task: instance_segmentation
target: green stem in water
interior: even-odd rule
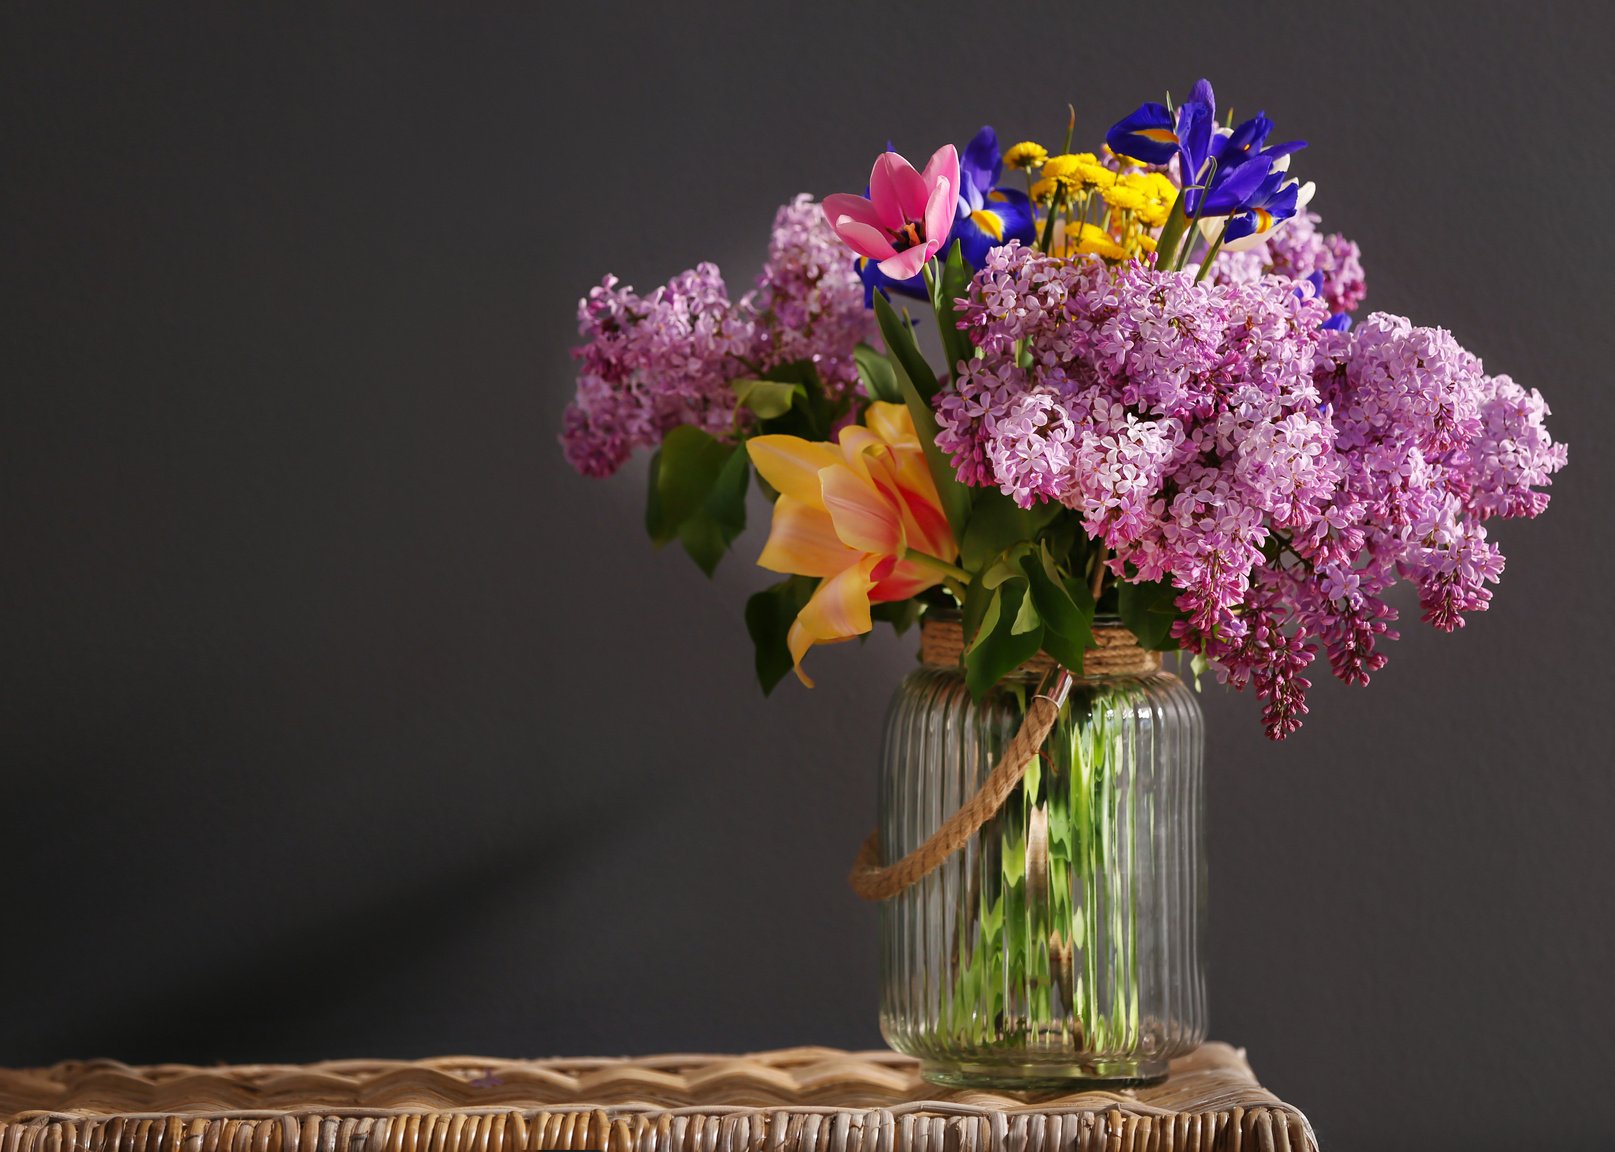
[[[923,552],[911,548],[905,549],[902,559],[932,570],[967,585],[972,578],[970,573],[957,566]]]

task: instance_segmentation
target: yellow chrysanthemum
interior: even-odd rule
[[[1124,173],[1119,179],[1118,183],[1129,190],[1129,195],[1138,202],[1128,208],[1142,224],[1148,227],[1159,227],[1165,223],[1178,193],[1177,186],[1161,172]]]
[[[1083,167],[1095,160],[1092,154],[1063,154],[1046,158],[1043,167],[1044,178],[1061,179],[1081,179]]]
[[[1119,182],[1099,188],[1101,196],[1110,207],[1121,211],[1138,212],[1148,205],[1148,198],[1144,191],[1119,180]]]
[[[1136,220],[1146,227],[1158,227],[1165,223],[1178,190],[1168,178],[1159,173],[1126,172],[1117,176],[1112,184],[1099,186],[1100,195],[1111,208],[1132,213]]]
[[[1048,158],[1048,151],[1042,145],[1029,141],[1024,141],[1014,145],[1003,154],[1003,164],[1013,170],[1031,169],[1041,166]]]
[[[1117,260],[1124,259],[1129,255],[1128,251],[1104,230],[1092,224],[1084,223],[1060,229],[1063,234],[1056,237],[1055,254],[1067,258],[1085,255],[1096,255],[1106,259]]]
[[[1032,184],[1029,194],[1035,203],[1046,206],[1052,203],[1057,190],[1061,191],[1063,201],[1069,203],[1081,190],[1083,185],[1079,177],[1063,175],[1059,176],[1046,176]]]

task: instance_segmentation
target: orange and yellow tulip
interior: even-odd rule
[[[813,686],[800,665],[811,645],[848,639],[871,630],[870,604],[907,599],[942,582],[959,554],[909,413],[902,404],[872,402],[862,424],[843,427],[836,442],[810,441],[785,434],[752,438],[746,446],[758,474],[778,492],[769,537],[757,564],[775,572],[820,578],[819,585],[790,628],[787,641],[798,678]]]

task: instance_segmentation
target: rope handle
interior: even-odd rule
[[[1038,753],[1062,710],[1072,684],[1072,675],[1062,667],[1052,671],[1053,685],[1033,697],[1017,732],[977,792],[947,819],[919,847],[891,865],[882,865],[879,832],[872,832],[863,844],[848,879],[857,896],[872,901],[891,899],[924,878],[960,849],[998,812],[1023,777],[1030,762]]]

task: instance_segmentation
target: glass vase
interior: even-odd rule
[[[919,1058],[926,1079],[948,1085],[1032,1088],[1087,1082],[1143,1083],[1165,1076],[1168,1059],[1195,1049],[1205,1037],[1205,863],[1202,714],[1193,694],[1118,624],[1098,620],[1084,675],[1071,676],[1043,656],[1020,667],[976,702],[965,686],[957,617],[929,614],[922,624],[924,664],[901,682],[887,716],[880,803],[880,852],[888,863],[913,852],[980,788],[1023,723],[1030,703],[1041,692],[1064,700],[1040,751],[997,812],[937,868],[882,904],[882,1032],[893,1049]]]

